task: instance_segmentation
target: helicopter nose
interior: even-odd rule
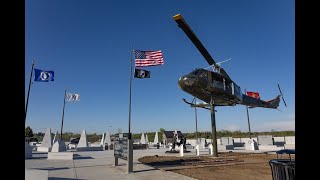
[[[185,76],[184,76],[180,78],[179,81],[180,86],[183,85],[191,86],[195,84],[195,79],[191,77]]]

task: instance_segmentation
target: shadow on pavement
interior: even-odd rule
[[[134,173],[145,172],[150,171],[159,170],[154,168],[152,169],[139,170],[133,171]]]
[[[48,154],[48,152],[41,152],[33,151],[32,154]]]
[[[73,160],[74,158],[74,160],[85,159],[95,159],[93,157],[89,156],[74,156]]]
[[[100,165],[94,165],[88,166],[90,165],[86,166],[77,166],[74,168],[78,168],[76,169],[80,168],[93,167],[106,166],[110,166],[110,164],[104,164]]]
[[[45,168],[34,168],[32,169],[43,170],[48,170],[49,171],[58,170],[71,169],[68,167],[64,167],[56,168],[52,167],[49,167]]]
[[[47,157],[45,156],[41,156],[37,157],[33,157],[28,160],[37,159],[47,159]],[[26,160],[27,160],[27,159],[26,158]]]
[[[80,179],[76,178],[78,179],[72,178],[68,178],[54,177],[49,177],[48,180],[86,180],[84,179]]]

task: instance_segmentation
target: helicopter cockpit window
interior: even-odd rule
[[[197,69],[193,71],[189,74],[192,74],[197,75],[199,71],[199,69]]]
[[[199,70],[197,74],[199,77],[206,77],[207,75],[207,71],[201,70]]]
[[[197,69],[193,71],[189,74],[193,74],[200,77],[207,77],[207,71],[201,69]]]

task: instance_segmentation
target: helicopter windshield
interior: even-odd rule
[[[197,75],[199,71],[199,69],[195,69],[197,70],[193,70],[190,74],[192,74]]]
[[[189,74],[193,74],[201,77],[206,77],[207,73],[205,70],[199,69],[197,69],[193,71]]]

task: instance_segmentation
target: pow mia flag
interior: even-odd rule
[[[150,78],[150,71],[145,70],[141,69],[135,69],[135,72],[134,77],[137,78]]]
[[[54,71],[46,71],[38,69],[34,69],[35,73],[35,76],[34,81],[41,82],[45,82],[54,81]]]

